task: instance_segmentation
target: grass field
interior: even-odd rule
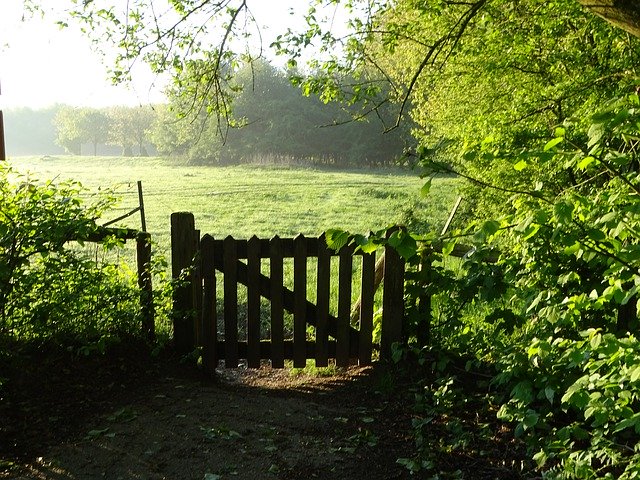
[[[105,215],[105,221],[115,218],[138,205],[136,183],[139,179],[143,184],[147,228],[162,251],[169,251],[170,213],[178,211],[194,212],[197,228],[218,238],[231,235],[237,238],[248,238],[254,234],[260,237],[306,235],[317,235],[329,228],[342,228],[361,233],[398,223],[405,223],[409,214],[438,228],[443,225],[456,197],[456,180],[446,178],[435,180],[428,198],[421,198],[419,193],[422,182],[416,173],[397,170],[348,171],[252,165],[223,167],[190,166],[159,158],[81,157],[62,156],[53,158],[21,157],[10,159],[10,164],[19,172],[30,172],[39,180],[56,178],[77,180],[92,191],[113,187],[123,198],[119,208]],[[140,217],[135,215],[117,224],[140,229]]]

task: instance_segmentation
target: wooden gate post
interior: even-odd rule
[[[152,282],[151,263],[151,237],[149,233],[140,231],[136,237],[137,255],[138,283],[140,291],[140,301],[143,333],[149,341],[153,341],[155,337],[154,310]]]
[[[197,318],[194,291],[194,277],[193,272],[194,260],[197,250],[198,239],[196,235],[194,215],[188,212],[177,212],[171,214],[171,244],[172,266],[172,277],[175,284],[173,292],[173,310],[174,340],[176,351],[181,354],[190,353],[195,347],[195,323]]]
[[[381,331],[381,343],[380,348],[381,358],[389,361],[392,357],[392,345],[397,342],[401,342],[403,337],[404,301],[404,276],[405,262],[395,249],[387,244],[384,254],[385,258],[383,279],[384,283],[383,298],[383,307]]]

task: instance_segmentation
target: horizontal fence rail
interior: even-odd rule
[[[270,360],[273,368],[283,368],[285,360],[292,360],[294,368],[305,367],[307,359],[314,359],[317,367],[327,366],[330,358],[339,366],[347,366],[352,362],[371,363],[374,346],[372,341],[375,291],[381,280],[376,278],[376,255],[357,252],[350,245],[337,252],[327,248],[324,237],[310,238],[299,235],[294,238],[282,238],[238,240],[231,237],[216,239],[209,235],[200,236],[192,214],[181,212],[172,214],[172,270],[178,286],[174,291],[174,337],[177,350],[185,353],[202,345],[204,366],[212,372],[222,359],[226,367],[237,367],[240,359],[246,359],[249,367],[259,367],[262,360]],[[404,279],[404,262],[394,249],[388,248],[384,255],[382,324],[380,350],[381,356],[389,358],[393,343],[402,339]],[[246,341],[239,341],[238,285],[246,286]],[[269,300],[269,339],[261,338],[261,299]],[[352,312],[352,286],[354,282],[354,254],[363,258],[358,264],[360,298]],[[310,273],[315,273],[316,295],[315,304],[306,297]],[[338,285],[337,315],[330,313],[330,293],[332,284]],[[293,264],[292,289],[285,284],[284,267],[286,259]],[[284,317],[287,312],[292,316],[293,339],[285,339]],[[222,327],[223,339],[218,338],[218,306],[223,310]],[[332,279],[331,258],[337,258],[338,268]],[[223,279],[222,289],[217,286],[216,271],[221,272]],[[307,339],[308,325],[314,328],[315,340]],[[310,272],[309,265],[314,267],[315,272]],[[222,304],[218,305],[220,293]]]

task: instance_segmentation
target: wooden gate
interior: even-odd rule
[[[283,368],[285,360],[292,360],[295,368],[305,367],[307,359],[314,359],[317,367],[327,366],[329,359],[335,359],[336,365],[345,366],[356,361],[360,364],[370,364],[374,346],[372,340],[375,291],[378,283],[383,282],[380,354],[384,359],[390,356],[392,344],[402,338],[404,279],[404,262],[394,249],[386,248],[383,261],[376,266],[375,254],[354,253],[353,247],[345,247],[336,252],[327,248],[324,237],[310,238],[299,235],[294,238],[282,238],[238,240],[231,237],[216,239],[207,234],[201,237],[191,213],[172,213],[172,272],[177,285],[174,291],[174,340],[178,351],[185,353],[202,346],[204,367],[213,371],[222,359],[226,368],[237,368],[240,359],[246,359],[249,368],[258,368],[264,359],[270,360],[273,368]],[[246,286],[246,335],[246,340],[239,341],[238,285]],[[269,339],[261,338],[261,297],[269,301]],[[354,282],[354,265],[358,265],[360,298],[352,312],[352,286]],[[309,264],[315,274],[316,292],[315,304],[307,298]],[[287,288],[283,274],[285,259],[293,262],[293,288]],[[332,281],[338,284],[337,315],[330,314],[330,294]],[[285,339],[285,312],[292,314],[293,339]],[[218,330],[218,306],[223,310],[222,340]],[[331,275],[331,257],[338,257],[337,275]],[[216,272],[222,272],[222,289],[217,285]],[[308,339],[308,325],[313,327],[315,339]],[[354,263],[354,255],[360,255],[363,261]],[[221,292],[223,305],[218,304]]]

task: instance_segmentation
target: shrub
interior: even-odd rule
[[[74,241],[88,238],[97,228],[96,220],[116,201],[109,193],[90,196],[79,184],[72,182],[55,183],[51,181],[40,183],[33,179],[16,173],[5,166],[0,166],[0,331],[3,335],[26,340],[54,339],[74,343],[96,342],[108,338],[116,339],[120,334],[129,333],[136,329],[138,305],[135,273],[125,267],[90,259],[74,246]],[[106,241],[103,248],[118,248],[118,242]]]

